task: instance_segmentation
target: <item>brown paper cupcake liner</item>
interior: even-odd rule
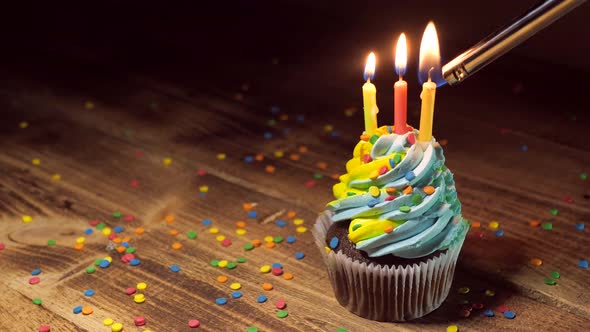
[[[319,247],[328,270],[331,283],[336,297],[339,303],[353,313],[361,317],[378,321],[405,321],[421,317],[431,312],[439,307],[447,297],[452,283],[456,264],[464,239],[464,235],[444,252],[419,264],[400,266],[385,266],[362,263],[353,260],[341,252],[326,251],[325,238],[328,230],[332,223],[332,212],[325,210],[318,218],[314,226],[315,243]]]

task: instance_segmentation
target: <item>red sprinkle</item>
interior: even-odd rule
[[[473,303],[472,305],[473,309],[479,310],[483,308],[484,306],[484,304],[480,303]]]
[[[388,171],[388,167],[385,165],[383,166],[379,169],[379,175],[383,175],[384,174]]]
[[[370,155],[368,154],[364,154],[363,157],[363,161],[364,163],[368,163],[372,161],[372,159]]]
[[[128,263],[133,259],[135,258],[135,255],[130,253],[128,253],[126,254],[121,257],[121,261],[125,262],[123,263]]]
[[[393,196],[387,196],[385,199],[385,201],[391,201],[395,199],[397,197]]]
[[[310,181],[306,181],[305,184],[306,187],[314,187],[315,185],[315,181],[313,180],[308,180]]]
[[[93,220],[89,222],[90,226],[94,226],[93,227],[98,225],[100,222],[97,220]]]
[[[124,220],[128,222],[134,221],[135,219],[136,218],[132,215],[128,215],[124,217]]]
[[[207,174],[207,171],[203,169],[199,169],[198,171],[197,169],[197,173],[199,176],[203,176]]]
[[[502,313],[504,313],[504,312],[509,310],[509,308],[505,305],[501,305],[499,306],[495,309],[498,309],[496,310]]]
[[[283,269],[278,267],[277,268],[273,268],[271,269],[271,273],[276,276],[279,276],[283,274]]]
[[[283,298],[279,298],[276,302],[275,305],[277,309],[281,309],[281,310],[285,308],[286,307],[286,303],[284,299]]]
[[[125,291],[126,294],[128,295],[132,295],[136,293],[136,288],[132,287],[128,288]]]
[[[221,240],[221,245],[225,247],[228,247],[232,245],[232,243],[231,239],[227,238],[222,241]]]
[[[481,239],[484,238],[484,233],[480,232],[476,232],[475,235],[477,237]]]
[[[568,196],[569,197],[565,197],[564,200],[566,203],[574,203],[574,199],[573,198]]]
[[[4,243],[0,243],[0,250],[6,249],[4,248],[6,247]]]
[[[132,186],[130,187],[137,188],[139,186],[139,182],[136,180],[132,180],[130,185]]]
[[[110,233],[112,234],[109,234],[108,238],[109,240],[113,240],[119,236],[115,233]]]
[[[141,157],[143,156],[143,152],[141,150],[137,149],[135,152],[135,156],[137,157]]]
[[[39,277],[31,277],[29,280],[29,284],[34,285],[34,284],[38,284],[41,281]]]
[[[51,329],[49,325],[41,325],[38,330],[40,332],[50,332]]]
[[[199,327],[200,325],[200,321],[195,319],[188,321],[188,323],[189,327],[194,328]]]
[[[408,143],[413,144],[411,145],[415,144],[415,135],[412,133],[410,133],[407,137],[407,139]]]
[[[138,316],[134,318],[134,322],[136,326],[141,326],[145,325],[146,322],[145,317],[141,316]]]

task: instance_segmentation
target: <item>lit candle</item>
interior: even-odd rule
[[[370,82],[374,75],[376,63],[376,59],[374,54],[372,51],[368,56],[365,68],[364,77],[366,81],[362,88],[363,94],[364,117],[365,121],[365,134],[369,135],[373,135],[376,131],[377,127],[377,121],[376,117],[378,110],[376,103],[376,89],[374,85]]]
[[[399,38],[397,43],[395,55],[395,68],[396,72],[399,76],[399,80],[394,85],[394,133],[399,134],[403,134],[410,130],[407,125],[407,82],[403,80],[403,75],[405,74],[407,65],[407,46],[405,34],[403,32]]]
[[[440,53],[437,33],[433,23],[429,22],[424,32],[421,42],[419,60],[419,69],[421,73],[428,72],[428,81],[423,84],[423,88],[420,97],[422,99],[420,125],[420,131],[417,139],[422,142],[429,142],[432,138],[432,134],[434,107],[436,88],[436,83],[431,80],[431,75],[435,69],[440,71]]]

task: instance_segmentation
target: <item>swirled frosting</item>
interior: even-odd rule
[[[433,139],[429,142],[416,142],[417,129],[401,135],[391,133],[391,127],[381,127],[373,137],[362,137],[354,149],[353,156],[346,164],[346,173],[340,177],[340,182],[332,188],[336,199],[328,204],[328,208],[334,213],[333,222],[351,220],[349,228],[349,239],[355,244],[357,249],[365,251],[369,256],[374,257],[390,254],[404,258],[418,258],[446,248],[467,231],[467,223],[461,216],[461,205],[457,197],[452,172],[444,166],[445,160],[441,146]]]

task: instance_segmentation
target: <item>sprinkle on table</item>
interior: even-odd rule
[[[589,262],[587,260],[583,259],[582,259],[578,261],[578,267],[585,269],[588,269],[589,265]]]
[[[191,328],[196,328],[200,326],[200,321],[195,319],[191,320],[189,320],[188,325]]]
[[[268,297],[267,299],[267,296],[263,295],[259,295],[257,298],[257,302],[259,303],[263,303],[267,301]]]
[[[537,266],[541,266],[542,264],[542,260],[538,258],[532,258],[530,261],[531,264]]]
[[[288,316],[288,312],[284,310],[281,310],[277,312],[277,317],[280,318],[286,318]]]
[[[457,332],[458,330],[458,329],[457,325],[448,325],[446,331],[449,332]]]

